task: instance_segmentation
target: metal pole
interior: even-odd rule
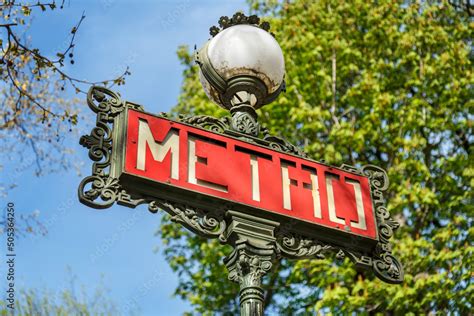
[[[261,276],[255,279],[249,274],[245,275],[240,282],[240,306],[241,316],[262,316],[264,311],[264,292],[261,286]]]
[[[240,300],[241,316],[262,316],[264,309],[264,291],[261,286],[262,282],[262,277],[271,269],[274,256],[274,250],[273,246],[253,245],[247,240],[242,239],[237,241],[233,253],[224,259],[229,271],[229,279],[240,283]]]
[[[229,211],[230,222],[225,233],[227,239],[234,248],[233,252],[223,260],[229,270],[229,279],[240,284],[240,302],[241,316],[263,316],[264,312],[264,291],[262,287],[262,277],[272,268],[272,263],[276,257],[274,230],[279,224],[275,222],[236,212]]]

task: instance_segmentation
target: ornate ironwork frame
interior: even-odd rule
[[[211,36],[214,37],[221,31],[229,27],[241,24],[253,25],[262,29],[268,32],[273,36],[275,35],[269,32],[270,26],[269,22],[261,22],[259,17],[257,15],[253,15],[247,16],[241,12],[237,12],[230,18],[227,16],[221,16],[218,22],[219,26],[212,26],[209,30]]]
[[[94,161],[91,175],[84,178],[79,185],[78,192],[80,202],[93,208],[104,209],[116,203],[133,208],[141,204],[148,204],[148,210],[154,213],[161,209],[170,214],[173,221],[181,224],[198,235],[208,238],[218,238],[224,243],[228,241],[224,233],[229,224],[226,219],[227,207],[217,206],[210,211],[190,205],[183,201],[179,203],[171,200],[161,199],[138,192],[128,192],[123,186],[117,176],[123,159],[124,142],[123,138],[125,119],[125,110],[129,108],[144,111],[140,105],[122,100],[119,94],[102,87],[93,87],[88,91],[87,100],[90,109],[97,114],[96,125],[89,135],[85,135],[80,138],[80,144],[89,149],[89,158]],[[374,253],[364,253],[353,249],[349,246],[343,247],[323,241],[306,237],[292,229],[297,220],[279,224],[275,231],[274,245],[278,256],[294,259],[309,258],[323,258],[328,251],[336,252],[338,258],[348,257],[359,267],[372,269],[377,277],[388,283],[401,283],[403,279],[403,267],[392,254],[392,250],[389,240],[400,225],[391,218],[385,206],[384,192],[388,189],[389,182],[386,172],[379,167],[368,165],[359,169],[348,165],[343,165],[339,168],[369,177],[378,231],[378,240]],[[261,136],[257,137],[232,128],[232,119],[228,117],[219,119],[208,116],[179,116],[177,121],[214,132],[240,138],[241,140],[307,159],[306,155],[299,149],[282,138],[270,135],[266,129],[259,126]],[[159,116],[168,117],[164,112]],[[259,124],[255,119],[254,124]]]

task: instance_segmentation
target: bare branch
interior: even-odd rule
[[[35,4],[23,4],[19,3],[17,4],[15,0],[4,0],[3,4],[1,6],[0,4],[0,9],[3,9],[15,7],[22,7],[32,9],[30,8],[40,7],[43,11],[47,9],[45,8],[48,7],[53,11],[56,7],[56,3],[55,1],[42,3],[39,1]],[[62,0],[61,3],[60,8],[62,9],[64,5],[65,1],[66,0]]]
[[[45,112],[50,114],[54,117],[58,117],[61,116],[57,114],[52,112],[36,101],[36,99],[31,96],[28,92],[24,90],[17,84],[15,79],[13,76],[9,67],[5,68],[7,69],[8,76],[13,85],[17,90],[20,94],[20,98],[22,96],[26,96],[29,100],[39,107]]]
[[[337,126],[339,126],[339,120],[336,115],[336,105],[337,107],[336,100],[336,89],[337,85],[336,84],[336,80],[337,62],[335,49],[333,49],[332,56],[332,101],[331,110],[330,110],[332,118],[336,125]]]
[[[35,67],[31,71],[41,77],[41,69],[44,68],[50,69],[53,73],[57,73],[60,77],[59,81],[68,82],[74,88],[76,93],[86,93],[86,89],[82,89],[79,84],[90,85],[102,85],[110,87],[116,84],[120,85],[124,83],[126,76],[131,74],[127,66],[125,70],[119,77],[100,81],[91,81],[78,79],[67,74],[60,68],[64,66],[64,61],[68,53],[71,63],[74,63],[73,56],[74,43],[76,34],[86,16],[84,12],[76,25],[71,30],[72,35],[68,46],[63,52],[57,54],[59,58],[56,60],[52,60],[41,54],[38,49],[32,49],[22,42],[14,32],[12,27],[16,26],[16,23],[0,24],[0,28],[4,28],[7,33],[8,46],[0,60],[0,63],[6,64],[7,74],[13,85],[21,96],[24,96],[46,113],[50,114],[54,117],[59,118],[64,118],[64,117],[49,110],[43,105],[31,94],[20,87],[15,80],[16,66],[14,61],[19,55],[32,57],[35,63]],[[14,0],[5,6],[16,6]]]

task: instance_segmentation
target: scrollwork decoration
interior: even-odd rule
[[[377,221],[379,241],[376,247],[375,256],[373,259],[373,269],[377,276],[389,283],[401,283],[403,280],[403,268],[401,264],[392,254],[392,248],[388,240],[393,236],[394,231],[399,227],[399,223],[392,219],[388,211],[385,206],[385,199],[382,193],[387,190],[389,185],[389,181],[387,173],[382,168],[371,165],[366,165],[361,168],[360,171],[369,178],[373,199],[374,201],[375,213]]]
[[[118,201],[126,205],[135,206],[145,201],[135,200],[128,195],[122,188],[118,179],[110,176],[110,169],[113,144],[112,135],[114,120],[127,106],[133,108],[141,110],[142,108],[138,105],[122,101],[119,94],[112,91],[104,87],[94,86],[88,91],[87,98],[87,102],[90,109],[97,114],[96,125],[89,135],[83,135],[80,139],[80,144],[89,149],[89,158],[94,161],[92,168],[92,175],[87,177],[82,180],[79,186],[78,191],[79,200],[86,205],[94,208],[101,209],[108,208]]]
[[[218,133],[224,133],[225,130],[230,128],[230,117],[225,117],[221,119],[216,118],[211,116],[201,115],[187,117],[181,114],[178,119],[180,122],[188,124],[205,129]]]
[[[325,244],[315,239],[310,238],[306,238],[300,235],[288,232],[283,234],[277,234],[276,244],[280,254],[292,259],[314,258],[323,259],[325,258],[325,253],[335,248],[331,245]]]
[[[263,131],[263,140],[267,141],[268,142],[268,146],[272,149],[291,154],[299,156],[304,158],[308,158],[307,154],[301,150],[301,149],[294,145],[290,143],[286,140],[282,138],[269,134],[269,133],[268,129],[264,128]]]
[[[232,117],[224,117],[219,119],[214,117],[204,115],[188,116],[181,115],[177,118],[179,122],[205,129],[218,133],[226,133],[226,131],[233,131],[232,136],[240,139],[244,141],[255,143],[267,147],[271,149],[305,158],[308,158],[307,154],[302,151],[301,149],[282,138],[270,134],[268,129],[262,126],[257,122],[256,117],[253,117],[251,113],[239,111],[235,111]],[[260,138],[257,137],[261,134]]]
[[[79,198],[82,203],[91,207],[99,209],[103,209],[112,206],[117,199],[120,187],[120,184],[118,183],[118,179],[99,175],[95,175],[84,178],[81,182],[78,189],[79,193]],[[88,190],[86,190],[86,186],[91,183],[91,188]]]
[[[207,212],[200,209],[191,207],[187,205],[161,200],[154,200],[149,203],[149,211],[155,213],[160,209],[164,210],[171,215],[171,220],[174,222],[179,223],[198,235],[207,238],[220,238],[226,227],[226,223],[223,217],[223,212]]]
[[[381,254],[378,259],[373,260],[373,267],[376,275],[383,280],[388,283],[397,284],[402,282],[403,278],[403,268],[399,261],[392,255],[388,252],[384,252],[386,253]]]
[[[96,125],[92,130],[90,135],[85,135],[80,138],[80,144],[89,149],[89,158],[94,161],[92,168],[92,175],[87,177],[82,180],[77,191],[81,202],[91,207],[101,209],[110,207],[117,199],[121,188],[118,179],[110,177],[107,169],[110,169],[112,150],[112,132],[114,117],[123,110],[126,106],[118,94],[103,87],[98,87],[94,86],[89,91],[87,95],[87,102],[91,110],[97,113]],[[90,185],[90,189],[86,188]]]
[[[106,114],[109,119],[114,117],[114,116],[122,111],[125,107],[125,103],[121,99],[119,94],[112,91],[104,87],[97,86],[93,86],[88,92],[87,97],[87,102],[92,111],[96,113],[101,113]],[[112,121],[108,120],[109,124]]]

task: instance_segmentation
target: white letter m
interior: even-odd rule
[[[179,136],[177,130],[171,130],[166,136],[164,140],[160,143],[156,142],[147,121],[139,120],[138,142],[137,155],[137,164],[136,168],[140,170],[145,170],[146,160],[146,144],[149,147],[154,160],[161,162],[165,158],[169,151],[171,151],[171,178],[175,179],[179,179]]]

